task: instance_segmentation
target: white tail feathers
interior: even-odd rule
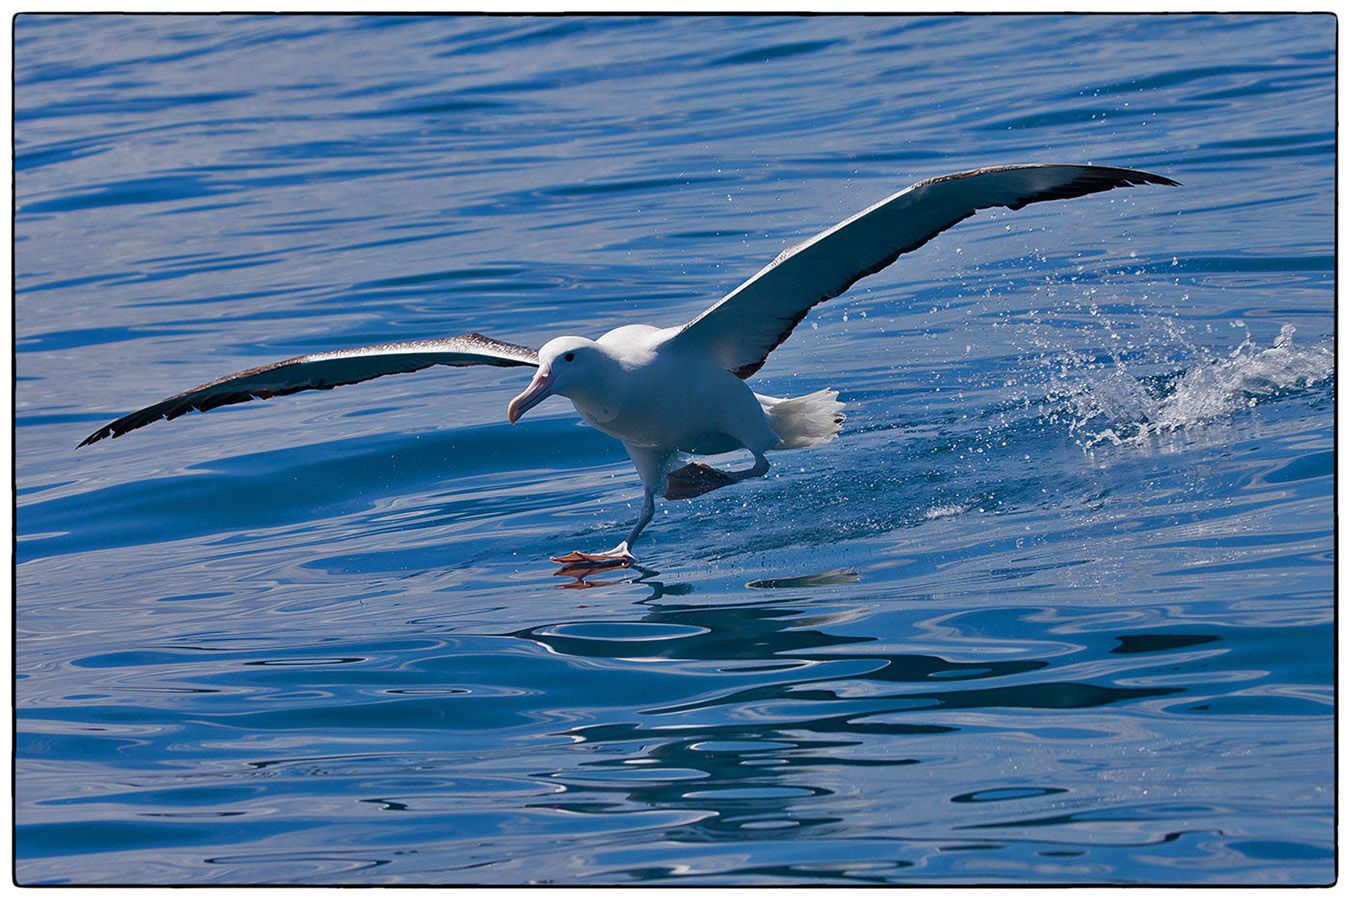
[[[842,412],[845,405],[837,400],[838,391],[825,389],[797,398],[777,398],[756,394],[769,419],[771,426],[780,439],[780,443],[773,449],[781,450],[813,447],[831,441],[840,431],[845,417]]]

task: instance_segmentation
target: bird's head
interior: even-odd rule
[[[527,411],[554,394],[574,399],[591,392],[600,383],[611,360],[597,343],[584,337],[564,336],[548,341],[539,352],[539,366],[529,386],[511,401],[508,407],[508,419],[513,424]]]

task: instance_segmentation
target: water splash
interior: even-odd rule
[[[930,520],[953,517],[966,512],[969,507],[958,503],[936,505],[927,510],[924,514],[925,519]]]
[[[1060,374],[1054,378],[1048,399],[1052,405],[1067,402],[1071,429],[1086,449],[1099,444],[1143,443],[1150,438],[1222,418],[1266,400],[1292,391],[1310,388],[1333,377],[1335,357],[1329,344],[1303,348],[1294,344],[1294,326],[1285,323],[1272,346],[1259,350],[1248,337],[1227,356],[1210,356],[1176,374],[1150,377],[1136,374],[1122,357],[1115,356],[1110,366],[1061,367]]]

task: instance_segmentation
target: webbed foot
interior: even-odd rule
[[[626,567],[637,561],[635,556],[630,551],[626,541],[607,551],[592,553],[574,551],[558,556],[551,557],[552,561],[571,567],[601,568]]]
[[[736,483],[738,479],[722,471],[702,463],[693,462],[667,475],[667,490],[664,496],[669,500],[693,498],[717,489]]]

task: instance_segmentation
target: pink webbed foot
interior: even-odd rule
[[[667,500],[689,499],[735,483],[737,479],[722,471],[702,463],[694,462],[667,475],[667,490],[664,496]]]
[[[611,550],[594,553],[574,551],[558,556],[551,557],[552,561],[562,564],[569,568],[591,568],[598,569],[602,568],[625,567],[636,561],[636,557],[631,553],[627,542],[623,542]]]

